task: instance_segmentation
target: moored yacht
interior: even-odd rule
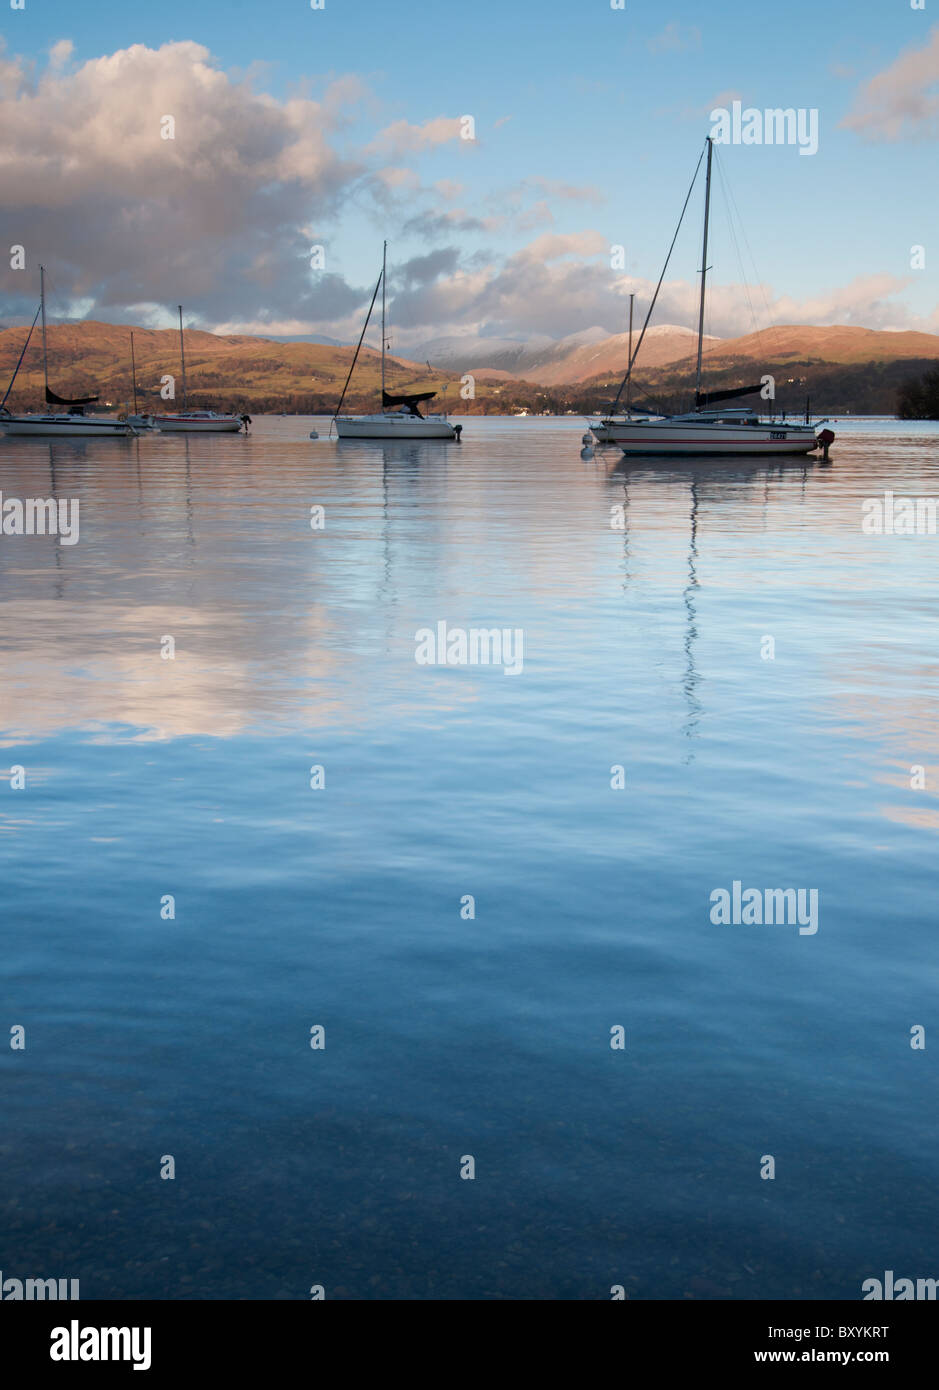
[[[105,437],[130,437],[135,431],[129,423],[109,417],[86,416],[80,408],[63,413],[13,415],[4,407],[0,407],[0,432],[10,436]]]
[[[40,266],[40,304],[6,392],[0,405],[0,433],[11,436],[126,437],[136,432],[128,422],[112,416],[85,415],[84,406],[98,402],[98,395],[74,399],[60,397],[50,389],[48,379],[48,354],[45,300],[45,270]],[[37,319],[41,317],[44,390],[45,404],[66,407],[65,412],[13,414],[6,407],[6,402],[12,390],[27,350]]]
[[[644,323],[635,354],[631,351],[626,374],[608,415],[589,427],[598,443],[616,443],[626,455],[664,455],[709,456],[724,454],[755,454],[764,455],[805,454],[819,448],[827,449],[834,436],[828,429],[818,436],[817,425],[809,422],[808,411],[804,423],[789,422],[783,417],[762,417],[754,408],[724,407],[717,403],[762,393],[763,383],[728,390],[702,391],[702,361],[704,333],[713,142],[708,136],[702,262],[698,325],[694,408],[687,413],[670,415],[631,406],[628,389],[631,384],[633,367],[652,314],[671,254],[671,248]],[[615,411],[625,387],[627,392],[625,411],[618,418]]]
[[[333,421],[339,438],[396,439],[438,439],[459,441],[463,426],[451,424],[444,413],[422,415],[418,407],[423,402],[431,400],[437,395],[434,391],[397,395],[386,392],[386,280],[387,246],[385,241],[383,249],[383,266]],[[381,326],[381,410],[373,414],[341,415],[342,403],[354,370],[378,291],[380,285],[382,293]]]
[[[152,416],[152,426],[162,433],[174,432],[193,433],[222,433],[239,432],[249,417],[217,413],[211,410],[191,411],[187,410],[188,400],[186,377],[182,308],[178,305],[182,389],[183,393],[183,408],[181,412]]]
[[[781,420],[765,420],[752,410],[731,408],[726,410],[701,410],[675,416],[631,414],[620,419],[610,419],[590,428],[599,441],[619,444],[624,453],[678,455],[748,454],[796,454],[809,452],[820,446],[815,425]]]
[[[214,433],[237,432],[242,429],[242,420],[239,416],[219,414],[213,411],[188,411],[173,415],[159,415],[152,417],[153,425],[160,433],[177,432],[207,432]]]
[[[411,397],[395,397],[383,392],[383,403],[387,408],[379,413],[368,415],[336,417],[337,434],[341,438],[402,439],[458,439],[463,426],[451,424],[445,415],[433,414],[422,416],[417,408],[419,402],[433,397],[436,393],[430,392]]]

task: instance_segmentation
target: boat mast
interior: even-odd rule
[[[386,318],[386,267],[387,241],[383,242],[383,250],[382,291],[381,366],[381,383],[382,397],[381,406],[384,410],[385,384],[385,366],[386,332],[385,326]]]
[[[343,402],[351,380],[370,320],[382,281],[384,276],[380,275],[375,287],[366,317],[355,351],[339,402],[333,416],[333,424],[341,412]],[[330,432],[333,428],[331,423]]]
[[[707,158],[705,204],[699,318],[695,395],[696,394],[695,408],[697,408],[697,398],[700,392],[702,377],[702,362],[705,304],[708,244],[709,217],[713,145],[711,136],[706,138]]]
[[[183,334],[183,321],[182,317],[183,311],[182,305],[179,305],[179,323],[180,345],[182,376],[183,400],[183,411],[185,412],[188,407],[188,401],[185,370],[184,341]]]
[[[134,414],[137,415],[137,399],[136,376],[134,346],[134,337],[133,330],[130,331],[130,342],[132,365],[132,380],[133,392]]]
[[[626,387],[625,411],[628,415],[630,405],[631,385],[632,350],[633,332],[633,315],[635,294],[631,292],[630,296],[629,319],[629,328],[628,369]]]
[[[45,392],[48,393],[48,368],[46,322],[45,296],[44,285],[44,267],[40,265],[41,307],[41,320]]]

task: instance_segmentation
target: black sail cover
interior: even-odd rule
[[[63,398],[54,393],[50,388],[45,387],[45,400],[47,404],[62,406],[82,406],[88,404],[96,403],[99,399],[98,395],[83,398],[71,399]]]
[[[393,395],[382,391],[382,407],[389,407],[403,405],[414,415],[420,415],[416,407],[419,402],[430,400],[436,395],[435,391],[406,395]]]
[[[762,382],[754,385],[738,388],[708,392],[697,392],[695,398],[695,409],[700,408],[709,404],[738,398],[757,393],[762,391]]]

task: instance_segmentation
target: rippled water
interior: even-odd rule
[[[937,426],[839,421],[831,461],[623,462],[614,451],[580,458],[581,420],[468,420],[462,445],[309,441],[310,420],[260,419],[250,437],[1,442],[3,496],[79,498],[81,541],[0,535],[1,732],[9,765],[25,768],[24,790],[0,781],[3,935],[0,1037],[24,1025],[26,1050],[0,1050],[0,1266],[4,1276],[80,1277],[82,1298],[304,1298],[320,1283],[329,1298],[609,1298],[613,1283],[635,1298],[857,1298],[867,1276],[937,1276],[936,1078],[931,1030],[939,977],[934,887],[939,806],[937,536],[864,535],[861,501],[884,493],[939,496]],[[711,892],[732,885],[818,889],[818,929],[711,924]],[[522,630],[524,669],[417,664],[415,633],[438,624]],[[910,1048],[913,1026],[927,1027],[927,1049]],[[326,1049],[310,1049],[312,1026],[325,1027]]]

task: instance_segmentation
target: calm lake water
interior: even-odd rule
[[[3,906],[0,1038],[23,1025],[26,1050],[0,1049],[0,1266],[4,1277],[79,1277],[82,1298],[307,1299],[314,1284],[347,1299],[607,1299],[616,1283],[632,1298],[856,1299],[866,1277],[938,1277],[936,846],[939,827],[939,537],[864,534],[863,498],[939,494],[939,425],[839,420],[831,461],[630,462],[611,450],[581,459],[583,421],[467,419],[463,444],[310,441],[308,419],[258,419],[250,437],[0,442],[3,496],[79,498],[81,540],[0,535],[1,731],[9,767],[24,767],[25,789],[0,779]],[[523,667],[419,665],[415,633],[439,624],[522,630]],[[818,928],[712,924],[711,894],[733,885],[818,890]],[[910,1047],[915,1025],[927,1027],[926,1050]]]

